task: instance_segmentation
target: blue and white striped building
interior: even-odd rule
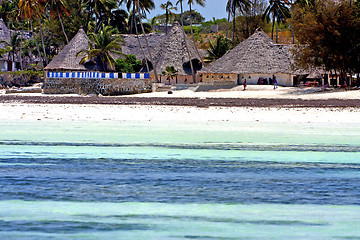
[[[88,79],[116,79],[120,78],[127,79],[150,79],[150,75],[147,73],[141,74],[143,73],[111,73],[91,72],[48,72],[47,75],[48,78],[67,78]]]

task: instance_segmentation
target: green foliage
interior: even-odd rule
[[[316,0],[314,7],[308,7],[295,6],[292,13],[293,19],[291,22],[294,27],[295,33],[298,40],[302,45],[297,48],[294,52],[297,64],[303,68],[314,67],[318,67],[342,73],[360,72],[360,17],[359,19],[360,10],[354,5],[350,5],[347,0],[341,0],[336,3],[330,0]]]
[[[218,36],[215,42],[211,41],[209,42],[210,46],[208,50],[207,49],[208,55],[208,59],[212,61],[218,59],[224,55],[230,50],[230,46],[232,45],[231,41],[227,39],[222,36]]]
[[[113,57],[115,55],[122,55],[122,48],[123,40],[122,36],[118,35],[118,30],[110,26],[103,26],[101,31],[97,33],[91,33],[90,36],[94,44],[90,44],[90,50],[79,51],[78,55],[85,54],[80,63],[83,64],[87,62],[92,61],[100,60],[102,64],[104,71],[111,70],[115,70],[115,61]]]
[[[166,75],[166,78],[169,82],[170,85],[170,81],[175,77],[178,75],[178,71],[173,67],[175,66],[167,66],[164,72],[163,70],[162,73],[165,77]]]
[[[123,59],[120,58],[116,60],[115,65],[116,71],[126,73],[135,73],[140,71],[143,65],[141,61],[137,60],[135,55],[131,54],[129,54]]]
[[[192,10],[192,15],[191,13],[192,19],[193,24],[201,24],[205,19],[199,12]],[[190,11],[186,11],[183,13],[184,25],[185,26],[189,26],[190,24]],[[175,17],[175,21],[181,22],[181,16],[180,14],[176,14]]]

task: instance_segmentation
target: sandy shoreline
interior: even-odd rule
[[[68,95],[18,94],[0,94],[0,121],[6,121],[165,121],[201,121],[264,122],[279,123],[283,122],[306,123],[360,123],[360,91],[318,92],[318,89],[281,88],[274,91],[268,86],[251,86],[248,92],[239,90],[207,92],[194,92],[189,90],[177,91],[170,95],[164,92],[115,97],[107,97]]]
[[[286,122],[301,123],[360,123],[360,108],[318,108],[265,108],[239,107],[235,108],[229,107],[211,107],[207,108],[176,106],[155,106],[143,105],[139,106],[131,105],[104,105],[48,104],[30,104],[0,103],[0,121],[158,121],[165,122],[174,121],[197,122],[222,121],[241,122],[267,122],[282,123]]]

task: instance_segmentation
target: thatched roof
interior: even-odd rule
[[[295,72],[292,68],[292,55],[290,51],[291,46],[287,45],[275,44],[267,34],[260,29],[258,29],[254,34],[216,61],[199,71],[201,73],[228,73],[243,74],[264,73],[269,74],[282,73],[295,74]]]
[[[174,66],[175,69],[178,70],[178,75],[191,75],[191,71],[189,62],[190,60],[188,54],[186,50],[186,44],[189,49],[190,53],[190,57],[192,61],[198,63],[202,61],[198,56],[194,44],[185,33],[185,42],[184,40],[183,29],[179,23],[175,22],[172,28],[161,42],[155,51],[156,55],[154,56],[154,60],[157,71],[160,75],[162,71],[164,71],[167,66]],[[195,66],[195,70],[198,70]]]
[[[79,71],[83,71],[90,70],[86,66],[79,63],[84,56],[77,56],[80,51],[89,49],[89,45],[90,41],[83,29],[80,29],[78,33],[75,36],[53,60],[46,66],[45,70],[64,70]]]
[[[128,35],[123,35],[124,39],[124,44],[122,47],[122,52],[127,55],[132,54],[133,54],[140,60],[144,59],[144,55],[139,45],[138,40],[136,35],[130,34]],[[146,35],[151,53],[155,56],[155,49],[159,44],[165,37],[165,34],[161,33],[151,33]],[[145,39],[143,35],[139,35],[139,39],[142,47],[147,59],[150,59],[146,45]]]

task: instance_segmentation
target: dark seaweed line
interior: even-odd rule
[[[204,99],[196,98],[177,98],[155,97],[94,97],[85,97],[63,96],[59,97],[49,96],[29,96],[7,95],[2,95],[0,98],[0,103],[22,103],[45,104],[94,104],[117,105],[155,105],[164,106],[162,105],[175,106],[216,107],[270,107],[293,108],[301,108],[305,107],[316,108],[345,108],[347,107],[360,108],[360,99],[339,99],[317,100],[285,99],[265,99],[217,98],[208,98]]]
[[[80,147],[95,147],[116,148],[139,147],[161,148],[176,149],[206,150],[228,150],[251,151],[284,151],[307,152],[351,152],[355,153],[360,152],[360,147],[356,145],[285,145],[278,144],[266,145],[237,144],[229,144],[207,143],[183,144],[170,144],[148,143],[128,143],[130,144],[122,143],[91,143],[85,142],[81,143],[65,142],[43,142],[23,141],[11,140],[9,141],[0,141],[0,145],[15,146],[57,146]]]

